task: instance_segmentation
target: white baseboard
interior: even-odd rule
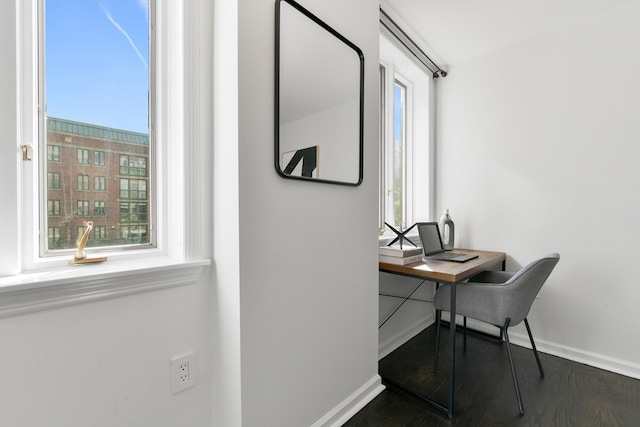
[[[640,379],[640,364],[627,361],[571,347],[537,338],[534,333],[534,339],[539,352],[552,355],[622,375],[637,379]],[[510,342],[515,345],[531,348],[530,341],[528,335],[516,332],[510,329],[509,332]],[[494,335],[498,335],[498,328],[487,324],[469,319],[467,327]]]
[[[311,427],[337,427],[341,426],[358,412],[385,389],[380,376],[377,374],[367,382],[314,424]]]
[[[600,354],[590,352],[539,339],[534,336],[535,343],[539,352],[549,354],[608,371],[640,380],[640,363],[634,363]],[[525,347],[531,348],[529,338],[527,335],[516,333],[509,333],[511,343]]]

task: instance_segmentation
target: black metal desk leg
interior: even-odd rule
[[[449,393],[448,414],[451,418],[453,414],[455,380],[455,352],[456,314],[456,284],[452,282],[450,297],[451,297],[450,306],[450,355],[449,378]]]

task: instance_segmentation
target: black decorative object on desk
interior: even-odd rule
[[[391,242],[386,245],[390,246],[397,242],[399,242],[399,246],[401,250],[402,249],[402,245],[404,240],[405,240],[415,247],[417,247],[417,245],[410,240],[406,235],[408,232],[416,226],[416,222],[410,227],[403,231],[399,231],[387,223],[385,221],[385,225],[391,229],[397,236]]]

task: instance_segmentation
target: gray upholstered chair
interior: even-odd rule
[[[511,371],[520,413],[524,415],[524,410],[514,365],[512,357],[507,329],[518,324],[524,320],[541,376],[545,376],[527,319],[528,312],[536,296],[559,260],[559,254],[555,253],[532,262],[517,272],[486,271],[474,276],[466,283],[458,285],[456,289],[456,313],[465,317],[465,350],[466,348],[466,317],[488,323],[500,328],[500,335],[505,339]],[[436,291],[434,302],[436,313],[436,352],[434,368],[437,368],[441,315],[441,311],[450,311],[450,285],[443,285]]]

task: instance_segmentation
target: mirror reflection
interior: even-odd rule
[[[359,185],[362,180],[362,126],[363,54],[358,48],[314,15],[292,0],[276,0],[276,107],[275,140],[276,170],[282,177],[351,185]]]

